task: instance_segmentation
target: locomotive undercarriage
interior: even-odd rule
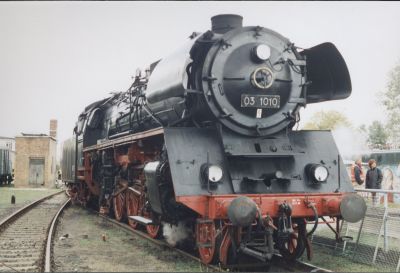
[[[248,263],[250,257],[251,263],[256,261],[268,264],[274,255],[280,253],[286,260],[293,260],[298,258],[303,254],[305,249],[310,246],[308,237],[306,231],[306,222],[304,218],[300,218],[294,219],[291,226],[275,226],[281,219],[281,218],[273,220],[260,219],[256,221],[248,227],[238,227],[226,220],[197,219],[196,226],[196,240],[200,256],[203,262],[210,263],[219,263],[225,266],[244,264]],[[309,247],[307,255],[311,255],[311,250]]]
[[[226,214],[227,208],[212,209],[208,212],[202,212],[190,205],[189,198],[203,208],[214,208],[231,198],[216,195],[213,199],[202,199],[187,197],[180,198],[175,196],[167,155],[164,146],[154,145],[161,142],[160,135],[140,139],[136,141],[102,149],[87,149],[84,153],[84,170],[81,176],[81,183],[72,184],[70,194],[85,205],[97,209],[102,213],[112,215],[119,221],[126,221],[134,229],[144,226],[151,237],[156,238],[161,236],[163,223],[177,225],[182,222],[193,230],[194,238],[188,238],[198,250],[201,260],[206,263],[219,262],[223,265],[241,263],[242,257],[250,257],[261,262],[268,262],[275,253],[280,252],[287,260],[298,259],[307,248],[307,254],[311,258],[311,249],[306,230],[306,219],[315,220],[313,213],[301,216],[297,213],[293,219],[291,207],[284,201],[280,201],[280,205],[274,214],[269,215],[264,212],[272,209],[261,207],[254,222],[249,227],[242,227],[232,224]],[[161,212],[151,207],[149,195],[149,190],[144,171],[147,162],[160,162],[155,173],[161,207]],[[313,198],[314,202],[320,203],[318,199]],[[272,198],[266,195],[262,198]],[[269,207],[275,206],[268,203]],[[249,195],[252,199],[255,195]]]

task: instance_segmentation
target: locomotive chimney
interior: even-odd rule
[[[242,26],[243,17],[239,15],[231,14],[220,14],[222,15],[217,15],[212,17],[211,19],[212,25],[212,31],[216,33],[223,34],[234,28],[241,28]]]
[[[50,122],[50,126],[49,135],[54,138],[56,139],[57,137],[57,120],[55,119],[51,119]]]

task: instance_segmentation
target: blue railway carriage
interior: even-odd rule
[[[75,180],[75,140],[74,138],[70,138],[63,142],[62,147],[61,169],[62,176],[61,178],[64,183],[68,185],[69,183],[73,183]]]
[[[375,159],[379,168],[382,170],[383,176],[383,180],[381,186],[382,190],[391,190],[400,191],[400,149],[395,149],[393,150],[376,150],[366,151],[353,156],[352,155],[352,160],[348,160],[344,162],[346,166],[348,172],[351,178],[354,188],[359,189],[365,189],[365,183],[358,185],[355,180],[354,175],[354,160],[360,158],[362,161],[363,175],[364,177],[368,169],[368,161],[371,159]],[[388,193],[388,201],[391,203],[395,203],[400,204],[400,195],[398,194]],[[381,194],[381,200],[383,203],[383,194]]]
[[[12,162],[10,152],[10,150],[6,149],[0,149],[0,186],[3,185],[10,185],[13,180],[12,170],[13,170]]]

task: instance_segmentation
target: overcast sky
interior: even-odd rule
[[[235,13],[243,16],[245,26],[258,25],[275,30],[302,48],[307,48],[328,41],[333,42],[342,54],[349,68],[353,87],[352,95],[347,100],[309,105],[302,113],[302,122],[307,121],[313,113],[319,110],[336,109],[346,114],[355,125],[369,124],[375,119],[384,120],[384,114],[379,105],[378,92],[385,90],[388,73],[400,59],[400,2],[249,2],[0,2],[0,136],[14,137],[22,132],[48,133],[49,121],[53,117],[59,121],[58,138],[60,142],[71,136],[75,121],[84,107],[94,101],[104,98],[112,91],[127,90],[137,67],[144,67],[170,53],[182,45],[193,31],[203,32],[211,28],[210,17],[223,13]]]

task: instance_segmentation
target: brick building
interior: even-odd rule
[[[26,134],[22,133],[22,136],[15,137],[16,145],[15,172],[15,177],[14,181],[15,187],[45,187],[50,188],[55,185],[56,175],[56,151],[57,143],[56,145],[57,120],[50,120],[50,135],[42,134]]]

